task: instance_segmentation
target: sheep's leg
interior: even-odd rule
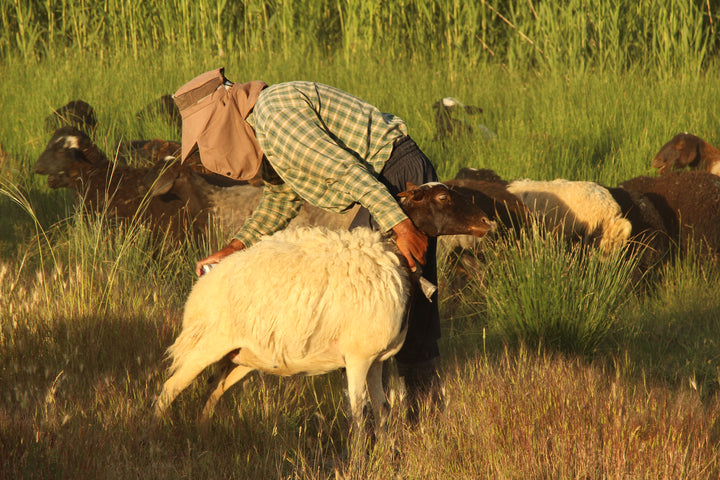
[[[369,370],[374,361],[372,358],[360,358],[352,359],[346,357],[346,372],[348,384],[348,391],[352,418],[355,427],[360,431],[362,430],[363,416],[363,412],[365,401],[366,384]]]
[[[389,404],[386,397],[382,383],[383,362],[375,361],[370,367],[367,376],[367,386],[373,410],[374,417],[376,423],[375,427],[376,433],[385,424],[389,411]]]
[[[155,413],[156,417],[161,417],[166,409],[179,394],[209,365],[219,360],[216,358],[210,358],[198,354],[188,356],[177,370],[164,384],[155,407]]]
[[[217,403],[223,394],[233,385],[244,378],[249,373],[255,368],[242,365],[231,364],[223,366],[223,372],[214,384],[213,389],[203,409],[200,419],[201,424],[207,423]]]

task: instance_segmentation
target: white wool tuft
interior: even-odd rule
[[[68,135],[64,137],[59,138],[56,143],[63,141],[63,148],[70,149],[80,149],[80,142],[77,136]]]

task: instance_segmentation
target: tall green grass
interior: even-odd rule
[[[649,160],[667,140],[680,131],[691,131],[712,143],[718,141],[717,118],[711,106],[720,101],[718,90],[713,88],[717,65],[698,75],[680,75],[651,81],[642,71],[609,76],[601,73],[544,75],[503,72],[488,64],[457,71],[442,62],[398,61],[390,68],[382,58],[358,56],[356,68],[338,60],[312,59],[290,63],[280,59],[268,61],[246,55],[204,58],[194,66],[172,66],[172,52],[167,55],[149,54],[139,63],[128,56],[111,60],[94,57],[88,60],[90,68],[81,68],[73,58],[46,59],[40,62],[0,64],[5,87],[0,93],[0,101],[12,114],[0,118],[0,145],[8,154],[2,174],[21,186],[42,191],[45,178],[28,174],[50,137],[42,122],[51,110],[80,97],[95,107],[99,121],[95,141],[110,155],[118,139],[161,138],[180,140],[179,132],[152,122],[138,121],[134,114],[163,94],[173,92],[196,73],[224,64],[229,78],[239,81],[256,77],[272,83],[297,79],[310,79],[336,85],[372,102],[385,111],[396,113],[408,122],[410,133],[436,164],[442,177],[453,176],[461,166],[490,167],[506,178],[563,178],[598,181],[610,185],[636,175],[652,173]],[[433,140],[435,133],[432,103],[445,96],[453,96],[466,103],[484,108],[484,112],[472,121],[497,133],[496,141],[485,141],[479,136],[442,143]]]
[[[556,71],[563,68],[578,71],[596,69],[620,72],[644,63],[654,71],[668,74],[673,67],[695,74],[717,53],[718,12],[711,2],[674,0],[667,2],[618,0],[557,2],[508,0],[465,2],[457,0],[415,0],[404,2],[341,0],[249,0],[243,3],[217,0],[150,2],[129,2],[122,0],[63,0],[59,2],[32,0],[24,2],[5,2],[0,9],[0,57],[19,56],[26,59],[72,52],[80,57],[92,51],[107,55],[124,49],[138,60],[145,51],[172,44],[191,58],[210,53],[221,57],[241,50],[286,58],[296,54],[339,55],[349,64],[362,52],[382,53],[388,59],[436,56],[463,68],[487,61],[513,69],[536,67]]]
[[[632,279],[636,263],[634,259],[626,259],[624,249],[603,253],[578,246],[570,248],[561,241],[538,226],[533,226],[531,231],[522,231],[519,237],[500,241],[483,252],[487,262],[487,274],[474,295],[486,297],[490,329],[497,329],[502,337],[533,347],[540,347],[591,356],[603,348],[615,348],[607,341],[630,333],[621,331],[629,327],[622,317],[624,308],[632,298],[634,287]]]
[[[661,384],[672,384],[687,385],[704,397],[716,396],[720,386],[720,309],[713,292],[720,279],[720,270],[718,266],[695,254],[690,254],[687,258],[664,265],[659,274],[659,285],[646,296],[640,299],[637,310],[630,314],[629,321],[636,326],[634,333],[626,338],[626,345],[633,360],[642,359],[650,376]],[[647,314],[646,309],[653,313]]]

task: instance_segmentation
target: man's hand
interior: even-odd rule
[[[202,267],[206,265],[215,264],[219,262],[224,258],[229,255],[237,251],[244,249],[245,245],[241,241],[237,239],[233,239],[228,246],[197,262],[196,267],[196,274],[201,277],[202,273]]]
[[[428,239],[426,235],[417,229],[409,218],[392,227],[396,237],[396,241],[398,248],[407,261],[410,267],[413,272],[417,270],[415,260],[418,260],[421,264],[425,265],[425,255],[428,244]]]

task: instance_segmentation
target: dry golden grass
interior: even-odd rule
[[[198,431],[196,424],[204,390],[202,380],[185,392],[171,410],[168,420],[154,425],[150,408],[164,377],[163,351],[177,333],[181,306],[174,300],[140,303],[121,301],[102,315],[74,314],[58,295],[47,297],[44,292],[64,282],[65,295],[71,296],[79,289],[61,275],[32,275],[20,282],[7,281],[18,265],[5,263],[3,271],[0,395],[0,478],[336,478],[501,478],[596,479],[619,478],[670,479],[715,479],[720,473],[718,458],[720,399],[715,395],[702,395],[687,383],[675,384],[625,373],[633,369],[608,357],[590,361],[574,356],[495,347],[485,348],[464,336],[445,338],[443,376],[447,407],[427,410],[416,427],[404,424],[399,405],[394,410],[387,433],[372,450],[348,453],[343,373],[313,378],[281,378],[256,376],[224,398],[209,432]],[[471,354],[452,355],[455,349]]]

